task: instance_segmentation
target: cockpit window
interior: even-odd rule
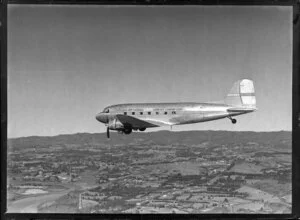
[[[102,111],[105,113],[109,113],[109,109],[107,108]]]

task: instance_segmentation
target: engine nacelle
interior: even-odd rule
[[[119,130],[124,128],[124,125],[117,119],[112,119],[114,120],[110,120],[108,124],[108,128],[112,130]]]

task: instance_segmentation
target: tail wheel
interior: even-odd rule
[[[233,124],[236,124],[237,120],[231,117],[231,116],[227,117],[230,119]]]
[[[126,128],[122,131],[126,134],[130,134],[132,132],[132,128]]]

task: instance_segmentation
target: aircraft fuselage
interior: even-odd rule
[[[199,103],[193,102],[171,103],[143,103],[121,104],[108,106],[101,112],[96,115],[96,119],[107,125],[107,135],[109,138],[109,130],[115,130],[120,131],[126,134],[130,134],[134,130],[138,130],[143,131],[147,128],[165,126],[169,126],[187,124],[203,122],[225,118],[229,118],[235,125],[236,119],[231,118],[234,116],[249,113],[257,110],[253,81],[247,79],[243,79],[236,82],[226,97],[224,103]]]
[[[106,108],[100,113],[96,115],[97,120],[106,124],[110,121],[115,120],[117,115],[124,115],[133,117],[150,123],[150,124],[145,127],[158,127],[159,125],[154,124],[150,125],[151,122],[155,122],[162,125],[176,125],[196,123],[219,119],[238,115],[248,113],[249,111],[232,112],[226,111],[232,107],[225,104],[203,103],[140,103],[138,104],[125,104],[113,105]],[[132,126],[133,129],[137,129],[142,128]]]

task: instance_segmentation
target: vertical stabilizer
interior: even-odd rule
[[[246,79],[236,81],[230,91],[227,95],[225,99],[225,103],[232,106],[246,108],[256,108],[256,99],[255,95],[254,84],[252,80]]]

